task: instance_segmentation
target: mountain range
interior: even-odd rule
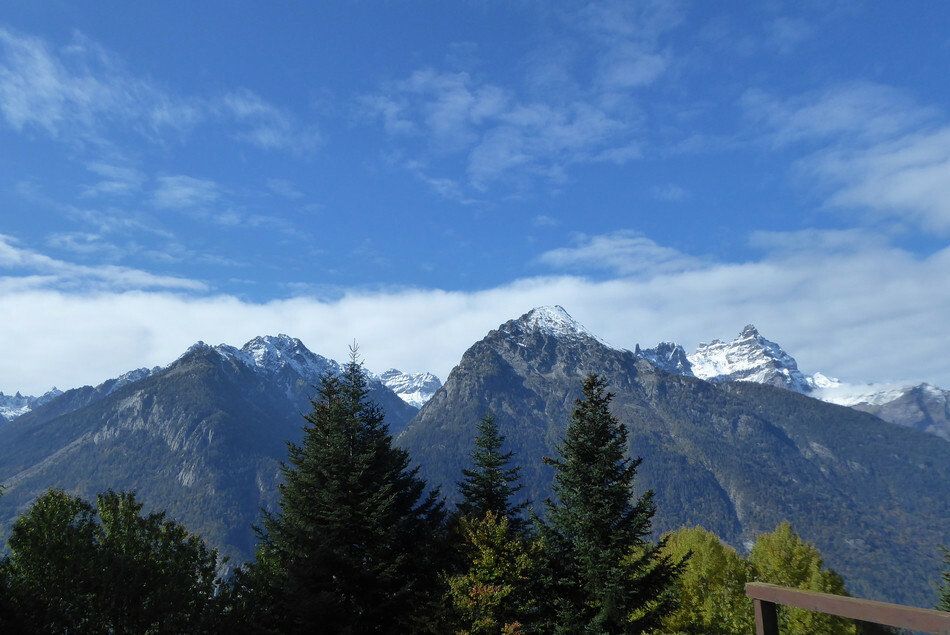
[[[928,383],[896,382],[857,384],[846,383],[818,372],[808,375],[799,370],[796,360],[778,344],[763,337],[754,325],[747,325],[733,341],[725,342],[717,339],[707,343],[702,343],[689,355],[682,346],[672,342],[662,342],[652,348],[634,347],[634,354],[669,373],[695,377],[716,383],[741,381],[778,386],[831,403],[850,407],[873,414],[886,421],[928,432],[950,441],[950,391]],[[438,377],[428,372],[406,372],[396,369],[390,369],[374,376],[410,406],[421,408],[442,385]],[[5,395],[0,391],[0,424],[27,413],[34,407],[44,404],[62,394],[61,390],[54,388],[41,396]],[[108,389],[115,382],[122,384],[141,377],[148,369],[137,369],[102,384],[96,390]]]
[[[818,372],[807,376],[800,370],[795,359],[778,344],[763,337],[754,325],[747,325],[734,340],[726,342],[719,340],[700,344],[693,353],[687,354],[682,346],[669,342],[660,343],[655,348],[643,349],[637,344],[634,352],[638,356],[649,361],[666,372],[703,379],[712,382],[749,382],[779,387],[835,404],[847,406],[873,414],[887,421],[931,433],[950,441],[950,390],[944,390],[927,383],[907,383],[849,384]]]
[[[524,494],[536,506],[550,494],[551,471],[541,459],[556,452],[585,373],[596,372],[606,377],[615,396],[614,411],[630,429],[630,454],[644,457],[638,486],[655,490],[658,509],[654,529],[660,532],[687,524],[702,524],[739,549],[746,549],[757,534],[789,519],[805,538],[818,544],[830,565],[845,575],[852,593],[929,607],[940,568],[938,545],[950,542],[950,443],[907,426],[896,426],[868,413],[812,398],[822,388],[819,377],[801,375],[793,359],[748,326],[734,343],[713,342],[688,355],[675,343],[631,351],[611,347],[575,321],[560,307],[541,307],[498,327],[467,350],[442,387],[432,374],[389,371],[370,378],[371,397],[381,405],[398,444],[408,449],[424,476],[452,502],[462,467],[467,467],[477,419],[493,411],[523,472]],[[52,396],[0,426],[0,480],[7,489],[0,499],[0,525],[5,529],[45,489],[58,486],[86,497],[107,489],[135,489],[148,507],[166,510],[238,563],[252,557],[260,508],[273,506],[287,442],[300,440],[303,418],[321,374],[339,372],[339,363],[309,351],[300,340],[282,335],[255,338],[242,347],[196,344],[168,366],[137,370],[95,387],[88,386]]]

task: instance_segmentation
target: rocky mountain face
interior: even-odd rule
[[[692,365],[683,347],[677,344],[669,342],[662,342],[652,349],[642,349],[637,344],[634,352],[635,356],[645,359],[658,369],[673,374],[688,376],[695,376],[692,369]]]
[[[685,525],[701,524],[741,550],[783,520],[790,520],[804,537],[818,544],[829,564],[845,575],[852,593],[929,607],[941,566],[938,546],[950,541],[950,444],[854,410],[816,400],[772,383],[708,382],[680,373],[667,372],[644,355],[607,346],[557,307],[541,308],[502,325],[466,351],[457,367],[397,440],[421,464],[423,475],[452,499],[463,467],[467,468],[477,420],[492,411],[523,469],[524,495],[537,505],[551,494],[552,471],[541,460],[556,453],[585,374],[598,373],[606,378],[615,397],[612,410],[630,429],[629,454],[643,457],[637,486],[655,490],[658,510],[653,527],[658,533]],[[797,378],[794,366],[778,356],[763,363],[778,378]],[[703,363],[728,355],[719,346],[716,352],[708,348]],[[750,349],[761,337],[749,330],[744,337]],[[678,358],[668,346],[662,360]]]
[[[428,372],[410,373],[403,372],[397,369],[390,369],[378,375],[380,381],[408,404],[420,409],[435,393],[442,385],[441,380],[436,376]]]
[[[252,556],[255,542],[251,526],[258,522],[260,508],[274,504],[280,462],[286,458],[286,442],[300,440],[309,401],[322,372],[339,370],[337,363],[312,353],[297,339],[280,336],[254,339],[241,348],[196,344],[168,367],[129,374],[95,388],[84,387],[66,393],[0,427],[0,480],[6,488],[0,500],[0,524],[6,531],[15,517],[46,489],[56,486],[89,498],[106,489],[135,489],[148,508],[163,509],[239,563]],[[417,411],[376,380],[372,380],[371,396],[384,410],[388,422],[397,433]]]

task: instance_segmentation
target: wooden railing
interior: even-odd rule
[[[794,607],[849,619],[916,631],[950,635],[950,612],[918,608],[823,593],[794,589],[770,584],[754,582],[746,584],[746,594],[753,600],[757,635],[779,635],[777,612],[777,605]]]

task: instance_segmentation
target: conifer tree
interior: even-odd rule
[[[520,514],[526,506],[526,502],[516,505],[512,505],[512,497],[523,488],[519,482],[520,466],[508,467],[511,462],[512,452],[502,453],[505,437],[500,433],[494,415],[488,414],[478,422],[474,449],[472,453],[473,469],[463,469],[464,478],[458,485],[463,498],[458,505],[459,515],[481,520],[489,511],[499,518],[507,518],[512,530],[521,530],[525,524]]]
[[[509,518],[497,515],[492,511],[487,511],[482,517],[460,516],[458,531],[468,566],[466,571],[448,578],[448,599],[455,614],[456,632],[462,635],[518,633],[534,614],[533,581],[537,573],[538,543],[525,540],[523,536],[509,529]]]
[[[540,536],[546,553],[545,602],[543,631],[566,633],[611,633],[640,632],[660,626],[662,618],[675,607],[677,577],[682,566],[662,553],[663,541],[655,545],[647,542],[655,509],[650,491],[633,502],[633,483],[640,461],[626,458],[627,430],[608,410],[612,398],[603,379],[591,374],[583,383],[583,398],[577,401],[565,438],[559,448],[560,459],[547,459],[556,469],[554,488],[557,501],[547,501],[547,523],[539,523]]]
[[[409,466],[408,453],[393,446],[380,408],[368,400],[366,378],[355,351],[342,376],[327,375],[322,379],[318,399],[313,401],[301,445],[290,444],[288,465],[284,465],[278,512],[265,517],[259,561],[244,577],[267,584],[259,596],[279,604],[269,611],[275,622],[268,625],[282,632],[408,632],[420,627],[417,621],[437,589],[436,543],[444,515],[438,492],[425,493],[426,485]]]

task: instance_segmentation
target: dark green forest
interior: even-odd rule
[[[365,374],[355,355],[341,376],[325,375],[304,422],[302,440],[290,444],[274,509],[261,512],[254,560],[234,569],[198,536],[160,512],[146,513],[134,493],[108,491],[91,503],[57,489],[43,494],[15,521],[0,568],[0,631],[32,633],[627,633],[750,633],[753,609],[743,586],[753,580],[846,595],[848,582],[824,564],[820,552],[785,522],[758,537],[747,556],[742,556],[702,526],[684,527],[654,539],[655,493],[637,486],[641,460],[627,456],[629,430],[612,412],[606,380],[591,374],[584,381],[564,435],[545,464],[554,474],[551,496],[540,502],[522,499],[521,466],[489,411],[472,424],[474,438],[470,464],[459,472],[454,507],[447,508],[444,491],[427,486],[407,450],[394,446],[383,412],[370,398]],[[781,611],[782,633],[856,633],[856,625],[799,610]],[[940,605],[950,610],[950,555],[948,551]]]

